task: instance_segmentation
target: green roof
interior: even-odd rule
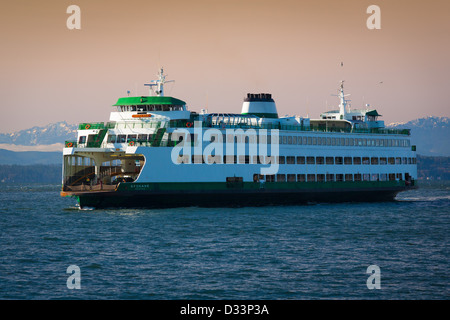
[[[151,104],[158,105],[183,105],[187,104],[183,101],[172,97],[160,96],[141,96],[139,97],[123,97],[118,99],[117,103],[112,106],[116,106],[139,105],[147,105]]]
[[[366,115],[369,116],[380,116],[382,115],[378,114],[377,110],[373,110],[366,112]]]

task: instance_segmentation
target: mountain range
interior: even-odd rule
[[[36,126],[28,129],[12,133],[4,133],[0,134],[0,164],[35,164],[33,163],[57,164],[61,162],[61,153],[63,146],[65,140],[76,140],[77,132],[77,125],[63,121],[40,127]],[[393,123],[385,126],[388,128],[397,129],[402,129],[406,128],[411,129],[411,134],[412,144],[417,146],[417,153],[424,156],[443,156],[450,157],[450,126],[448,117],[437,117],[431,116],[414,120],[404,123]],[[53,147],[52,152],[37,152],[40,151],[50,151],[49,146]],[[20,152],[13,152],[18,150],[27,150]]]
[[[5,144],[26,146],[49,145],[60,143],[63,144],[65,140],[75,140],[77,135],[77,125],[72,124],[68,124],[64,121],[40,127],[36,126],[31,128],[11,133],[4,133],[0,134],[0,144]]]
[[[425,156],[450,156],[450,132],[449,117],[444,117],[428,116],[430,117],[416,119],[405,123],[393,123],[385,126],[388,128],[397,129],[411,129],[411,144],[417,146],[417,154]]]

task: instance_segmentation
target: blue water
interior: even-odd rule
[[[0,184],[0,299],[284,299],[448,299],[450,295],[449,279],[450,183],[423,184],[421,189],[401,193],[396,203],[326,204],[280,207],[219,209],[187,208],[156,210],[78,210],[73,199],[59,197],[59,185],[37,185],[33,184],[11,185]],[[380,267],[380,289],[368,290],[366,270],[372,264]],[[69,289],[67,268],[73,264],[80,268],[80,289]]]

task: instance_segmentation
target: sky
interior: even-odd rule
[[[271,93],[276,103],[279,115],[319,117],[321,112],[337,108],[338,102],[336,95],[340,80],[345,80],[345,91],[350,94],[351,108],[360,108],[368,104],[379,111],[386,123],[403,122],[426,116],[450,116],[450,1],[446,0],[338,0],[188,0],[138,0],[116,1],[92,0],[16,0],[0,2],[0,92],[1,102],[0,133],[13,132],[60,121],[72,124],[83,122],[107,122],[114,103],[130,90],[132,95],[148,95],[148,88],[143,85],[156,78],[161,66],[168,78],[176,81],[166,85],[164,93],[186,101],[191,111],[206,109],[210,112],[240,112],[246,93]],[[69,29],[66,22],[73,14],[66,11],[71,4],[80,7],[80,29]],[[380,8],[380,29],[369,29],[366,21],[374,17],[366,9],[373,4]]]

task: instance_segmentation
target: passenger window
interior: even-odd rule
[[[115,143],[116,141],[116,135],[109,135],[108,138],[107,142],[110,143]]]

